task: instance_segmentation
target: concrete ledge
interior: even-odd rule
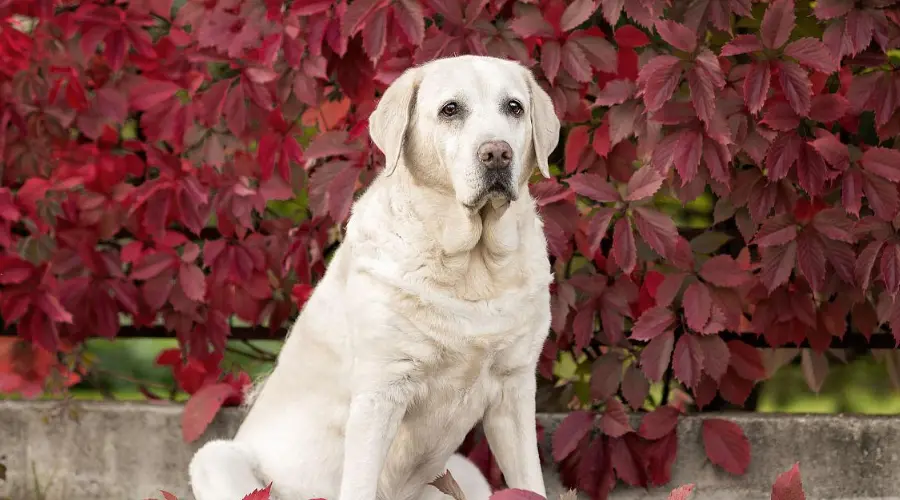
[[[161,497],[158,490],[165,489],[188,500],[186,465],[200,442],[188,445],[180,441],[181,406],[168,404],[79,402],[75,403],[0,401],[0,455],[7,468],[7,481],[0,481],[0,499],[21,500],[139,500]],[[900,500],[900,417],[820,416],[730,414],[726,416],[742,425],[752,443],[752,461],[746,476],[736,478],[711,465],[706,459],[700,435],[701,416],[687,416],[679,423],[679,449],[671,486],[654,492],[618,486],[612,498],[621,500],[666,499],[668,490],[691,481],[697,484],[694,500],[769,500],[776,476],[799,460],[808,500],[840,500],[885,499]],[[201,441],[233,434],[240,422],[241,412],[230,408],[218,417]],[[562,415],[541,415],[550,437]],[[559,483],[552,468],[545,471],[549,487],[560,492]]]

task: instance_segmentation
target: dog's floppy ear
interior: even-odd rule
[[[374,143],[385,155],[385,175],[391,175],[396,168],[400,160],[404,145],[407,127],[415,104],[419,81],[419,71],[417,67],[406,69],[395,81],[391,83],[382,96],[376,108],[369,117],[369,133]]]
[[[544,89],[540,87],[532,72],[528,68],[524,68],[530,91],[531,111],[532,139],[537,162],[540,171],[545,178],[550,178],[548,158],[557,146],[559,140],[560,122],[555,112],[551,98]]]

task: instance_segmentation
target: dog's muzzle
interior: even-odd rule
[[[479,199],[501,197],[512,199],[516,196],[513,187],[512,171],[513,153],[511,146],[505,141],[493,140],[482,143],[476,151],[476,155],[482,171],[482,191],[479,195]]]

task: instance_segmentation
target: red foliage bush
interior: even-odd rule
[[[717,398],[740,406],[767,372],[760,352],[744,341],[755,334],[774,347],[809,342],[802,362],[813,380],[828,369],[824,350],[851,327],[867,338],[882,325],[900,323],[899,152],[900,81],[894,49],[900,46],[900,11],[895,0],[711,0],[573,0],[395,0],[7,0],[0,3],[0,314],[4,331],[14,331],[28,347],[4,347],[0,390],[31,393],[48,373],[65,386],[86,369],[79,348],[88,336],[116,337],[123,317],[135,327],[161,327],[178,338],[187,365],[172,364],[184,374],[204,366],[194,390],[198,415],[186,438],[196,437],[222,403],[239,398],[240,378],[223,379],[215,366],[235,319],[279,331],[323,273],[355,193],[364,188],[384,161],[367,137],[366,120],[382,90],[407,66],[441,56],[470,52],[518,59],[534,69],[566,124],[562,146],[552,156],[554,178],[533,183],[558,277],[553,289],[553,331],[540,365],[541,376],[552,378],[552,364],[561,351],[572,351],[594,375],[582,392],[582,410],[569,416],[554,437],[553,452],[567,482],[601,498],[617,481],[643,486],[668,482],[676,446],[676,416],[690,404],[702,410]],[[703,439],[713,462],[736,474],[746,469],[750,449],[739,427],[722,421],[704,424]],[[711,221],[697,225],[673,218],[671,205],[713,202]],[[652,382],[670,383],[669,372],[683,386],[673,406],[647,397]],[[651,409],[638,430],[631,429],[622,400],[633,410]],[[53,371],[39,361],[51,356],[63,366]]]

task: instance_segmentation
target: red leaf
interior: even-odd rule
[[[799,468],[799,462],[796,462],[789,470],[779,475],[772,487],[772,500],[805,500],[806,498],[803,490],[801,476]]]
[[[46,292],[40,294],[37,299],[36,304],[50,320],[60,323],[67,323],[71,324],[73,320],[72,314],[63,307],[58,298]]]
[[[135,265],[132,269],[131,275],[132,279],[145,280],[155,277],[175,264],[175,259],[170,255],[160,252],[157,253],[145,254],[139,265]]]
[[[805,145],[803,140],[794,132],[790,132],[778,136],[771,144],[766,154],[765,161],[765,165],[768,170],[767,176],[772,180],[780,180],[787,176],[792,166],[799,160],[802,149]]]
[[[598,156],[606,158],[611,150],[609,127],[608,121],[604,121],[593,133],[592,145],[594,152],[596,152]]]
[[[649,382],[643,373],[639,370],[635,364],[630,364],[626,370],[622,384],[622,393],[632,410],[636,411],[642,407],[649,393],[650,386]]]
[[[684,293],[683,302],[685,318],[689,327],[696,332],[702,332],[704,328],[709,321],[711,315],[712,299],[709,290],[706,285],[700,282],[695,282],[688,286]]]
[[[703,135],[699,130],[693,129],[685,129],[680,132],[678,142],[674,152],[674,164],[678,173],[681,178],[681,185],[684,186],[691,182],[696,176],[699,168],[703,147]]]
[[[234,388],[228,383],[216,383],[203,387],[195,393],[191,397],[185,405],[182,416],[182,434],[184,441],[190,443],[200,437],[216,415],[226,399],[234,394]]]
[[[606,234],[612,218],[617,211],[613,208],[608,208],[600,207],[590,219],[585,232],[590,246],[591,256],[595,255],[599,249],[602,241]]]
[[[810,349],[804,349],[801,354],[801,368],[805,379],[809,388],[816,393],[820,392],[828,373],[829,365],[824,353],[820,353]],[[843,318],[841,318],[841,327],[844,328]]]
[[[900,151],[882,147],[872,147],[865,151],[860,160],[860,165],[866,170],[874,174],[893,182],[900,182]]]
[[[760,37],[766,48],[773,49],[781,48],[788,40],[795,24],[794,4],[793,0],[773,0],[769,5],[763,17],[760,29]]]
[[[655,25],[657,31],[664,41],[678,49],[687,52],[692,52],[696,49],[697,43],[697,35],[689,28],[681,24],[671,20],[658,20]]]
[[[616,79],[608,82],[601,91],[597,94],[594,106],[611,106],[623,103],[634,96],[635,88],[634,83],[626,79]]]
[[[330,131],[319,134],[314,138],[305,152],[304,156],[306,160],[316,160],[326,158],[332,156],[339,156],[343,155],[348,156],[357,154],[358,150],[352,143],[348,143],[348,136],[346,132],[342,131]]]
[[[692,482],[691,484],[684,485],[677,488],[670,493],[668,500],[688,500],[695,486]]]
[[[0,284],[21,284],[29,278],[34,270],[34,266],[27,262],[17,257],[12,256],[0,255]]]
[[[864,291],[868,290],[871,280],[871,273],[877,260],[878,256],[886,243],[876,240],[868,244],[860,253],[854,268],[854,273],[856,280],[856,284]]]
[[[781,61],[774,63],[779,73],[779,82],[786,99],[797,114],[803,117],[808,115],[811,107],[812,85],[806,72],[798,64],[788,61]]]
[[[808,230],[802,232],[797,240],[797,248],[798,268],[808,281],[811,287],[815,291],[820,291],[824,285],[825,280],[826,264],[825,249],[817,233]]]
[[[132,108],[141,111],[145,111],[173,97],[180,89],[178,85],[170,81],[158,80],[144,79],[141,84],[133,88],[130,94],[130,101]]]
[[[731,355],[728,346],[720,336],[716,335],[705,335],[700,338],[700,348],[703,353],[704,363],[703,370],[715,381],[720,381],[727,371],[730,364]]]
[[[340,20],[342,36],[346,38],[351,37],[361,30],[367,19],[373,15],[380,7],[381,2],[377,0],[359,0],[351,3]]]
[[[580,410],[569,413],[561,423],[553,435],[551,444],[553,457],[557,462],[561,461],[570,455],[576,448],[581,440],[588,435],[594,424],[594,414],[590,412]]]
[[[749,69],[744,79],[743,86],[743,91],[744,101],[749,110],[753,114],[757,114],[763,107],[767,99],[770,86],[771,76],[771,69],[769,61],[755,61],[750,64]]]
[[[860,53],[868,47],[872,39],[874,28],[875,28],[874,17],[869,11],[861,9],[855,9],[847,15],[845,23],[845,36],[848,37],[850,45],[850,54],[855,55]]]
[[[737,475],[743,475],[749,465],[750,459],[750,444],[742,429],[736,424],[726,420],[714,418],[704,420],[702,428],[702,434],[706,453],[711,462],[721,467],[728,472]]]
[[[647,479],[645,471],[641,464],[642,460],[637,455],[636,445],[638,442],[634,434],[629,434],[623,437],[610,439],[611,462],[618,478],[627,484],[642,487],[647,485]]]
[[[619,46],[632,48],[643,47],[649,43],[649,38],[645,33],[635,26],[627,24],[617,28],[614,34],[614,38]]]
[[[785,55],[794,58],[802,65],[823,73],[832,73],[838,69],[838,63],[829,49],[818,39],[809,37],[805,37],[794,41],[787,45],[784,50]]]
[[[611,351],[603,355],[594,362],[592,369],[590,381],[591,397],[600,400],[606,400],[615,394],[618,389],[622,379],[622,360],[618,355]]]
[[[699,343],[699,338],[692,334],[685,334],[680,337],[676,343],[673,355],[673,370],[676,378],[687,386],[693,388],[699,384],[703,362],[703,353]]]
[[[639,201],[653,196],[659,189],[662,185],[664,178],[658,171],[649,165],[645,165],[635,172],[628,181],[627,188],[627,194],[625,198],[628,201]]]
[[[675,321],[675,317],[671,310],[667,308],[658,306],[649,309],[642,314],[635,323],[631,335],[631,339],[641,341],[649,341],[663,334]]]
[[[591,80],[592,75],[591,64],[588,60],[584,52],[577,43],[571,41],[564,44],[561,51],[561,63],[564,69],[578,82],[585,83]]]
[[[751,244],[755,244],[761,248],[783,245],[796,239],[797,235],[797,227],[796,222],[785,214],[771,218],[765,221],[751,241]]]
[[[762,51],[763,47],[759,39],[756,35],[748,34],[742,34],[736,36],[721,48],[720,55],[724,57]]]
[[[588,346],[594,334],[594,316],[595,310],[591,302],[579,308],[573,320],[573,331],[575,338],[575,346],[576,350],[581,350]]]
[[[656,305],[664,307],[668,307],[673,301],[675,297],[678,293],[687,275],[684,273],[675,273],[666,275],[663,281],[661,282],[656,291]]]
[[[490,496],[489,500],[546,500],[544,497],[534,492],[527,490],[512,488],[514,489],[505,489],[497,491]]]
[[[651,381],[658,382],[662,380],[665,370],[668,368],[674,345],[674,333],[669,330],[651,340],[641,352],[641,367],[643,372]]]
[[[728,255],[716,255],[705,262],[700,269],[699,274],[704,280],[717,286],[731,288],[738,287],[745,283],[749,277],[747,273],[741,268],[740,264]]]
[[[569,36],[567,44],[577,48],[579,54],[583,54],[589,63],[588,70],[594,69],[601,72],[614,74],[618,72],[623,76],[629,77],[627,73],[618,71],[619,65],[619,57],[614,46],[603,37],[592,34],[596,29],[589,30],[577,31]]]
[[[168,492],[164,491],[161,490],[161,494],[163,495],[164,499],[165,500],[178,500],[176,496]]]
[[[408,0],[402,0],[394,5],[394,19],[412,44],[419,47],[423,42],[425,30],[424,14],[422,6],[418,1]]]
[[[565,150],[565,169],[567,173],[572,173],[576,171],[582,155],[588,150],[590,139],[587,126],[576,126],[570,130],[566,141]]]
[[[624,406],[615,398],[611,398],[606,401],[606,407],[601,418],[600,423],[601,430],[607,435],[614,437],[620,437],[628,433],[633,431],[630,425]]]
[[[881,277],[887,291],[893,298],[900,290],[900,244],[893,243],[885,246],[880,263],[880,267]]]
[[[843,171],[849,166],[849,151],[846,144],[842,143],[839,138],[828,132],[822,129],[817,129],[817,139],[809,143],[822,157],[828,164],[837,169]]]
[[[878,176],[874,176],[864,171],[862,188],[868,201],[869,205],[878,217],[884,220],[892,220],[897,214],[900,209],[900,198],[897,191],[897,183],[891,182]]]
[[[759,350],[739,340],[733,340],[728,342],[728,347],[730,354],[730,365],[738,375],[748,380],[755,381],[766,378],[766,373]]]
[[[842,205],[847,212],[858,217],[861,209],[864,183],[862,173],[858,170],[854,169],[845,173],[842,180],[841,193],[842,191]]]
[[[566,179],[567,184],[577,193],[598,202],[613,202],[620,201],[620,197],[618,191],[607,181],[605,177],[598,174],[590,173],[578,173]]]
[[[616,223],[614,229],[612,253],[618,265],[626,274],[630,274],[634,269],[637,263],[637,253],[632,228],[626,217],[622,217]]]
[[[659,439],[670,433],[676,429],[678,422],[678,417],[680,413],[674,406],[659,406],[654,410],[643,417],[638,432],[643,438],[651,440]]]
[[[843,210],[839,208],[830,208],[818,212],[813,218],[812,225],[818,233],[830,239],[850,243],[855,243],[855,238],[853,234],[853,222],[847,218]]]
[[[814,9],[814,13],[817,18],[823,20],[831,19],[843,16],[853,10],[854,2],[853,0],[817,0]]]
[[[620,17],[625,1],[626,0],[601,0],[603,18],[612,26],[616,25]]]
[[[524,5],[520,13],[510,24],[510,29],[521,38],[525,39],[540,36],[552,36],[554,29],[544,18],[541,12],[538,8]]]
[[[541,46],[541,67],[548,81],[552,84],[555,82],[561,62],[561,47],[558,41],[548,41]]]
[[[181,264],[179,271],[179,281],[186,296],[192,300],[202,302],[206,294],[206,283],[205,276],[200,268],[194,264]]]
[[[640,110],[636,102],[627,102],[623,104],[614,106],[606,113],[605,120],[609,125],[609,137],[610,145],[614,146],[634,134]]]
[[[270,500],[270,499],[272,485],[271,481],[265,488],[261,489],[256,489],[252,492],[244,497],[242,500]]]
[[[781,100],[769,101],[768,105],[764,106],[765,110],[763,118],[760,123],[778,131],[793,131],[799,126],[801,119],[794,111],[788,102]]]
[[[573,30],[589,19],[596,9],[596,4],[595,0],[574,0],[569,2],[559,21],[560,29],[566,32]]]
[[[645,243],[664,258],[668,258],[673,249],[674,244],[678,236],[678,232],[674,222],[670,217],[652,208],[639,206],[633,208],[633,213],[635,226]]]
[[[695,54],[694,63],[687,75],[693,105],[699,118],[705,123],[710,123],[714,118],[714,113],[716,106],[716,91],[722,89],[725,85],[725,78],[716,55],[706,48]]]
[[[657,111],[670,100],[676,88],[680,82],[683,71],[682,62],[679,58],[669,55],[660,55],[652,59],[641,68],[637,81],[640,88],[640,92],[644,97],[645,105],[648,111],[653,112]]]
[[[729,369],[719,383],[719,393],[726,401],[739,406],[743,406],[750,394],[754,386],[753,382],[737,375],[733,369]]]

